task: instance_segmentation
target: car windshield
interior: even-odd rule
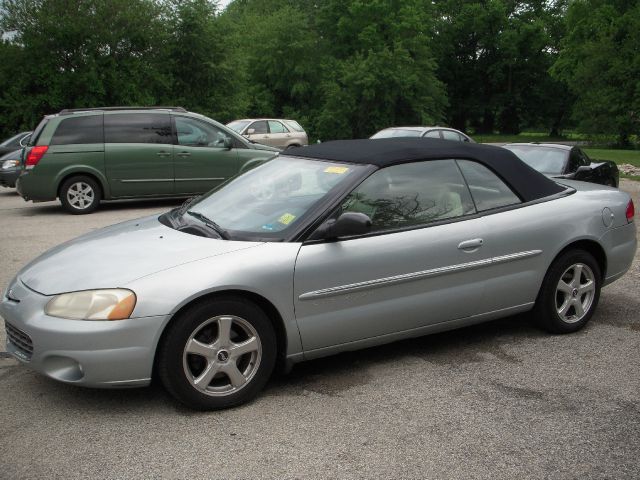
[[[384,138],[401,137],[420,137],[422,133],[418,130],[400,129],[388,129],[378,132],[369,138],[376,139]]]
[[[567,159],[568,151],[566,151],[550,147],[512,145],[503,147],[513,152],[525,163],[538,171],[545,174],[559,174],[563,173]]]
[[[235,131],[239,133],[241,133],[244,129],[250,122],[251,121],[235,121],[228,123],[226,126]]]
[[[286,237],[285,231],[291,231],[307,218],[314,208],[330,197],[333,192],[367,169],[367,166],[290,157],[278,157],[240,176],[218,189],[211,192],[189,207],[185,215],[208,220],[229,234],[229,238],[252,238],[280,240]]]

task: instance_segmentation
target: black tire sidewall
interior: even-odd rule
[[[593,256],[586,251],[577,249],[564,252],[554,261],[547,272],[534,310],[534,315],[538,324],[548,331],[561,334],[574,332],[584,327],[592,317],[598,305],[602,281],[601,269]],[[592,270],[596,286],[592,303],[588,312],[580,321],[573,323],[568,323],[561,319],[556,310],[556,288],[561,277],[568,268],[578,263],[582,263],[586,265]]]
[[[93,178],[86,176],[74,176],[64,181],[60,188],[59,199],[64,208],[70,213],[77,215],[92,213],[97,209],[101,201],[102,193],[100,186]],[[74,184],[80,182],[88,184],[94,190],[94,200],[90,206],[84,209],[77,209],[68,202],[67,195],[68,189]]]
[[[270,377],[275,365],[277,349],[275,333],[271,322],[265,313],[256,305],[248,300],[237,298],[220,298],[195,305],[175,317],[165,331],[161,340],[158,353],[158,375],[164,386],[178,401],[191,408],[199,410],[212,410],[233,407],[248,402],[260,392]],[[249,383],[237,392],[224,396],[217,397],[209,396],[196,390],[187,379],[183,367],[183,353],[186,342],[193,331],[206,320],[219,315],[231,315],[241,317],[247,321],[256,329],[262,346],[262,357],[257,371]]]

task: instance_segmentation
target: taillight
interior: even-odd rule
[[[26,165],[27,168],[33,168],[42,158],[47,151],[49,146],[34,146],[29,150],[27,154]]]
[[[626,218],[629,223],[633,221],[635,213],[635,210],[633,200],[631,199],[628,204],[626,211]]]

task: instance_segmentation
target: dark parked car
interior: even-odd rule
[[[13,151],[18,150],[27,145],[32,132],[28,131],[19,133],[3,141],[0,145],[0,156],[4,155]]]
[[[4,187],[15,188],[16,180],[20,174],[21,170],[20,161],[22,149],[19,149],[6,154],[0,158],[0,185]]]
[[[513,152],[522,160],[533,168],[548,176],[560,178],[567,178],[595,183],[615,187],[619,185],[619,172],[616,164],[611,161],[603,161],[593,162],[579,147],[556,144],[516,143],[503,146]]]

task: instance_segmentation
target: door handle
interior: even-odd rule
[[[483,239],[481,238],[475,238],[477,239],[472,239],[461,242],[458,246],[458,249],[469,252],[470,252],[474,251],[483,246]]]
[[[176,156],[182,157],[186,157],[191,156],[190,152],[180,152],[176,154],[178,155]]]
[[[164,157],[171,156],[171,152],[161,151],[156,154],[159,156]]]
[[[269,138],[268,135],[265,135],[261,138],[268,139]]]

